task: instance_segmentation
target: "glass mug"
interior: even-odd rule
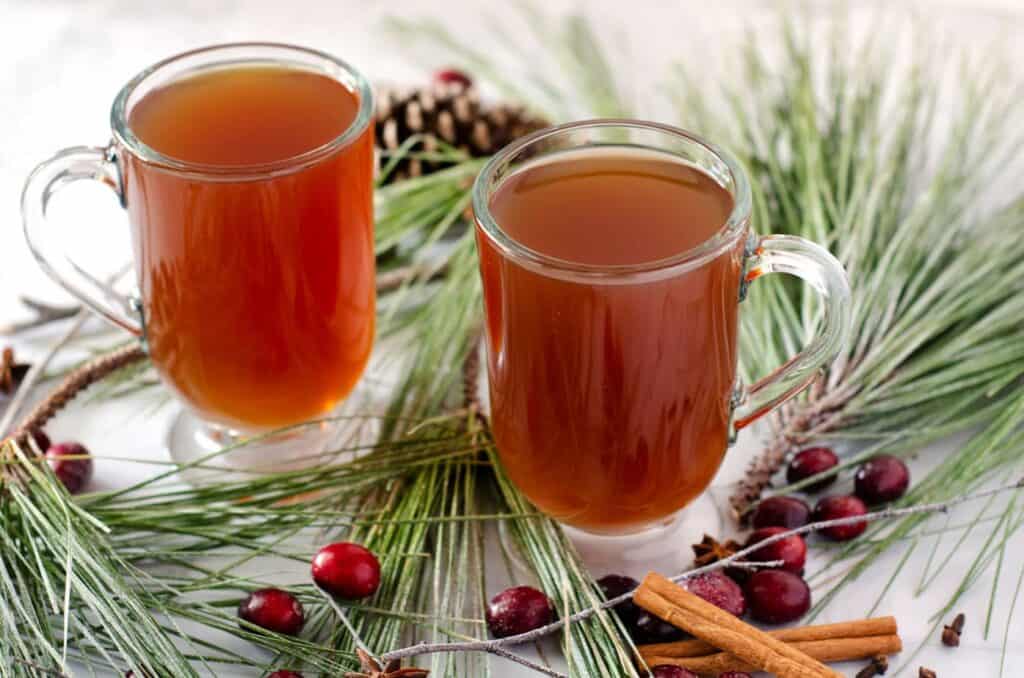
[[[373,226],[373,100],[367,80],[347,64],[327,54],[294,46],[266,43],[238,43],[198,49],[165,60],[136,75],[118,94],[111,109],[112,142],[106,148],[70,147],[39,166],[28,179],[21,199],[27,244],[43,269],[82,303],[142,341],[160,375],[187,408],[173,426],[169,442],[174,458],[186,461],[243,433],[251,435],[326,415],[353,390],[369,358],[374,336],[376,295]],[[125,299],[75,264],[46,222],[47,205],[54,194],[68,182],[97,179],[115,191],[129,216],[139,297]],[[152,147],[154,137],[178,155]],[[253,131],[261,124],[278,132]],[[227,124],[216,115],[235,115]]]
[[[486,344],[492,429],[502,463],[511,480],[542,511],[565,524],[596,534],[623,535],[671,523],[679,511],[705,491],[717,471],[735,432],[804,389],[838,352],[848,332],[849,287],[841,264],[822,247],[794,236],[755,237],[750,229],[751,197],[748,176],[731,156],[693,134],[670,126],[630,120],[594,120],[548,128],[517,141],[494,156],[478,176],[473,191],[486,318]],[[596,150],[648,154],[700,170],[731,196],[732,209],[711,237],[686,250],[639,264],[597,265],[532,249],[510,233],[496,213],[522,215],[527,211],[514,189],[496,208],[495,195],[509,181],[548,162],[576,162]],[[801,278],[822,296],[823,310],[818,335],[798,355],[747,389],[736,380],[738,311],[748,283],[767,273],[787,273]],[[620,228],[637,230],[627,219]]]

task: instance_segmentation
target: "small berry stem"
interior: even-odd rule
[[[317,590],[326,600],[333,609],[342,623],[351,635],[356,646],[358,648],[383,665],[385,662],[369,649],[351,622],[343,609],[337,602],[331,594],[317,586],[314,586]]]

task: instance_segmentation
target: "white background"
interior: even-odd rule
[[[1,2],[0,7],[0,324],[20,317],[16,296],[24,291],[57,302],[66,298],[39,273],[21,239],[18,198],[23,178],[37,162],[62,146],[107,142],[109,104],[120,86],[144,66],[171,54],[210,43],[239,40],[268,40],[294,42],[334,52],[358,66],[375,82],[417,83],[430,71],[411,62],[381,36],[378,23],[384,15],[434,16],[448,23],[454,32],[486,49],[488,34],[480,15],[485,11],[499,14],[512,3],[420,2],[259,0],[255,1],[186,0],[158,3],[141,0],[108,0],[93,2]],[[670,59],[684,52],[707,60],[726,59],[729,45],[741,40],[743,23],[770,27],[776,5],[751,2],[568,2],[549,0],[543,4],[551,13],[574,7],[585,8],[604,35],[625,35],[631,57],[628,76],[640,89],[652,86]],[[982,640],[981,627],[991,589],[991,572],[984,576],[961,606],[970,619],[961,649],[944,650],[934,636],[926,638],[929,617],[944,603],[980,546],[982,536],[968,538],[935,585],[917,599],[912,593],[929,548],[920,548],[878,612],[897,614],[908,648],[927,643],[911,669],[898,675],[917,675],[918,664],[928,665],[943,675],[999,676],[1002,635],[1017,574],[1024,565],[1024,539],[1018,537],[1007,556],[990,639]],[[1024,72],[1024,0],[989,0],[985,2],[932,2],[915,5],[919,26],[971,51],[996,45],[1010,56],[1019,78]],[[128,402],[112,406],[73,409],[50,427],[56,437],[72,437],[109,456],[159,456],[170,407],[146,419],[139,415],[145,404]],[[68,243],[99,269],[112,270],[128,255],[126,225],[112,197],[98,188],[74,191],[74,205],[64,205],[61,213],[75,218],[61,221]],[[826,621],[862,616],[876,598],[902,552],[888,556],[832,606]],[[1019,611],[1011,625],[1004,676],[1024,676],[1024,612]],[[745,439],[731,454],[716,483],[720,489],[737,476],[757,444]],[[107,460],[98,465],[99,486],[125,484],[140,468]],[[887,12],[907,13],[901,2],[882,5],[854,2],[849,5],[855,20],[887,19]],[[918,474],[963,440],[950,440],[926,450],[913,467]],[[497,676],[534,675],[496,660],[493,665]],[[18,343],[23,355],[37,353],[46,341]],[[830,11],[828,3],[812,3],[817,13]],[[770,39],[773,33],[766,29],[759,37]],[[969,521],[973,510],[961,514]]]

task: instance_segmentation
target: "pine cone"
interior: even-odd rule
[[[404,92],[382,89],[377,91],[376,130],[376,145],[384,152],[397,150],[411,135],[420,134],[425,138],[412,148],[413,153],[438,151],[442,142],[464,151],[475,158],[491,155],[515,139],[547,126],[548,122],[532,115],[521,107],[509,104],[481,105],[476,89],[455,82],[437,84]],[[406,157],[401,161],[387,178],[388,182],[422,175],[445,167],[446,163]],[[382,166],[386,165],[388,158],[382,158]]]

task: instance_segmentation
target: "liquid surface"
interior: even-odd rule
[[[195,411],[206,419],[244,431],[265,429],[294,423],[325,414],[352,390],[364,368],[373,343],[375,312],[372,188],[373,172],[373,125],[356,139],[305,168],[264,178],[233,181],[222,175],[212,180],[165,171],[125,152],[125,184],[151,356],[162,376]],[[194,77],[151,92],[131,111],[130,124],[143,142],[168,155],[193,162],[231,164],[285,160],[334,138],[348,127],[358,108],[358,96],[331,79],[299,70],[238,67]]]
[[[132,109],[129,116],[129,126],[144,143],[163,154],[187,162],[226,166],[275,162],[296,156],[325,144],[344,133],[356,118],[359,107],[359,99],[342,84],[328,76],[310,71],[272,66],[222,68],[190,76],[148,93]]]
[[[638,264],[655,261],[695,248],[725,225],[734,203],[729,193],[707,174],[691,166],[665,156],[651,154],[572,151],[574,159],[542,163],[510,176],[501,186],[490,205],[493,216],[502,229],[516,241],[542,254],[577,263],[600,265]]]
[[[510,478],[541,510],[564,522],[594,532],[614,534],[641,530],[668,518],[705,490],[716,472],[728,444],[731,395],[735,379],[738,290],[742,267],[742,234],[721,256],[689,271],[651,282],[602,284],[564,279],[528,269],[506,257],[477,229],[486,309],[492,423],[501,458]],[[682,163],[622,152],[563,153],[558,160],[532,166],[507,180],[492,197],[491,210],[501,228],[528,246],[553,257],[592,264],[626,264],[665,259],[699,244],[723,227],[733,203],[729,194],[709,177]]]

